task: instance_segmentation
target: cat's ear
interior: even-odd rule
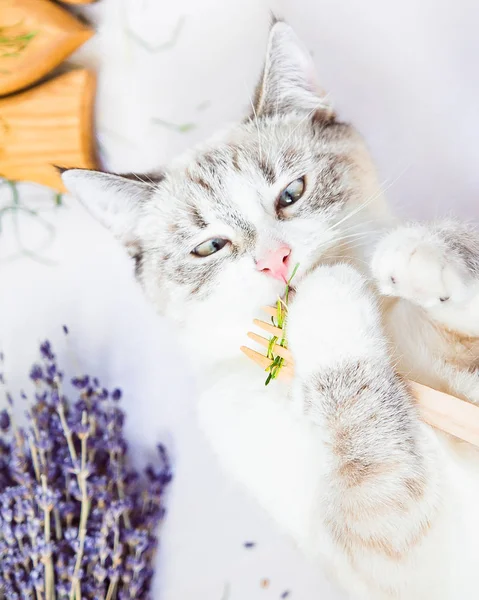
[[[282,114],[293,112],[319,114],[328,120],[334,118],[334,112],[325,95],[319,87],[313,61],[309,52],[290,26],[281,21],[275,21],[271,27],[265,64],[262,76],[256,91],[254,106],[256,116]]]
[[[133,255],[136,247],[139,243],[139,225],[146,204],[152,196],[153,186],[149,183],[130,179],[129,176],[123,176],[82,169],[63,170],[62,179],[67,188],[86,208],[92,215],[112,232],[128,249]]]

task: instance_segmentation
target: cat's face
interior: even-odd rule
[[[223,353],[236,352],[251,318],[262,305],[274,302],[281,293],[296,264],[298,280],[329,254],[340,253],[343,244],[355,246],[362,241],[366,222],[382,212],[382,199],[368,154],[353,127],[338,122],[317,88],[310,58],[290,28],[281,22],[272,27],[264,74],[257,91],[253,114],[248,119],[173,163],[154,184],[147,178],[142,182],[105,174],[74,170],[64,173],[65,183],[123,242],[135,258],[137,275],[147,295],[160,311],[186,326],[190,334],[194,331],[204,344]]]

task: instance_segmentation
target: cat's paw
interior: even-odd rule
[[[435,232],[422,225],[401,227],[389,233],[377,244],[372,261],[372,273],[382,294],[406,299],[424,308],[431,308],[441,305],[460,303],[469,298],[471,293],[471,277],[466,265],[459,255],[452,251],[448,243]]]
[[[298,287],[294,299],[289,308],[287,325],[288,343],[293,353],[297,370],[309,371],[322,367],[335,366],[343,361],[358,360],[371,357],[376,353],[378,333],[380,326],[379,313],[374,296],[365,279],[352,267],[344,264],[319,267],[302,281]]]

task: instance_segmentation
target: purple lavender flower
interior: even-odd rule
[[[36,518],[32,518],[34,519],[29,519],[27,522],[27,535],[31,538],[36,538],[40,531],[41,525],[40,519]]]
[[[46,367],[46,371],[47,377],[53,380],[57,374],[57,368],[56,364],[52,363]]]
[[[97,563],[94,568],[93,571],[93,575],[97,581],[101,583],[104,582],[107,577],[108,573],[107,569],[103,567],[100,563]]]
[[[38,439],[36,440],[35,444],[37,448],[41,451],[48,452],[52,450],[54,445],[54,440],[51,439],[48,435],[43,432],[41,432]]]
[[[41,366],[37,364],[34,364],[31,369],[30,372],[30,379],[34,381],[35,382],[37,382],[43,379],[43,370]]]
[[[0,430],[4,431],[5,432],[9,430],[10,426],[10,417],[7,411],[5,409],[0,412]]]
[[[86,376],[78,377],[73,377],[71,380],[72,385],[78,389],[82,389],[86,388],[89,384],[89,377],[85,375]]]
[[[11,523],[13,520],[13,510],[10,508],[6,508],[2,507],[0,511],[1,516],[3,520],[7,523]]]
[[[118,401],[121,399],[122,395],[122,391],[119,388],[115,388],[117,389],[114,389],[111,395],[111,396],[114,401]]]
[[[35,398],[36,402],[41,404],[41,403],[45,402],[48,396],[47,392],[45,391],[41,392],[36,392],[35,394]]]
[[[87,435],[89,433],[90,429],[90,425],[87,423],[77,422],[71,426],[72,431],[81,439]]]
[[[98,390],[97,394],[99,398],[99,399],[104,400],[108,398],[109,397],[109,393],[107,389],[106,388],[102,388]]]
[[[30,572],[30,580],[33,587],[38,590],[43,590],[44,586],[43,575],[43,569],[41,565],[36,565]]]
[[[70,593],[71,585],[69,582],[65,582],[61,581],[56,584],[56,590],[57,594],[60,599],[67,598],[68,598]]]
[[[50,342],[47,340],[40,345],[40,353],[42,357],[43,358],[47,360],[54,360],[55,356],[52,351]]]

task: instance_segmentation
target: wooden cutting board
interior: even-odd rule
[[[0,0],[0,95],[8,94],[33,84],[56,67],[75,50],[92,36],[94,32],[60,6],[49,0]]]
[[[77,69],[62,75],[22,93],[0,99],[0,176],[15,180],[33,181],[53,188],[62,192],[66,190],[54,165],[65,167],[96,168],[93,138],[93,120],[92,116],[95,87],[95,77],[89,70]]]

